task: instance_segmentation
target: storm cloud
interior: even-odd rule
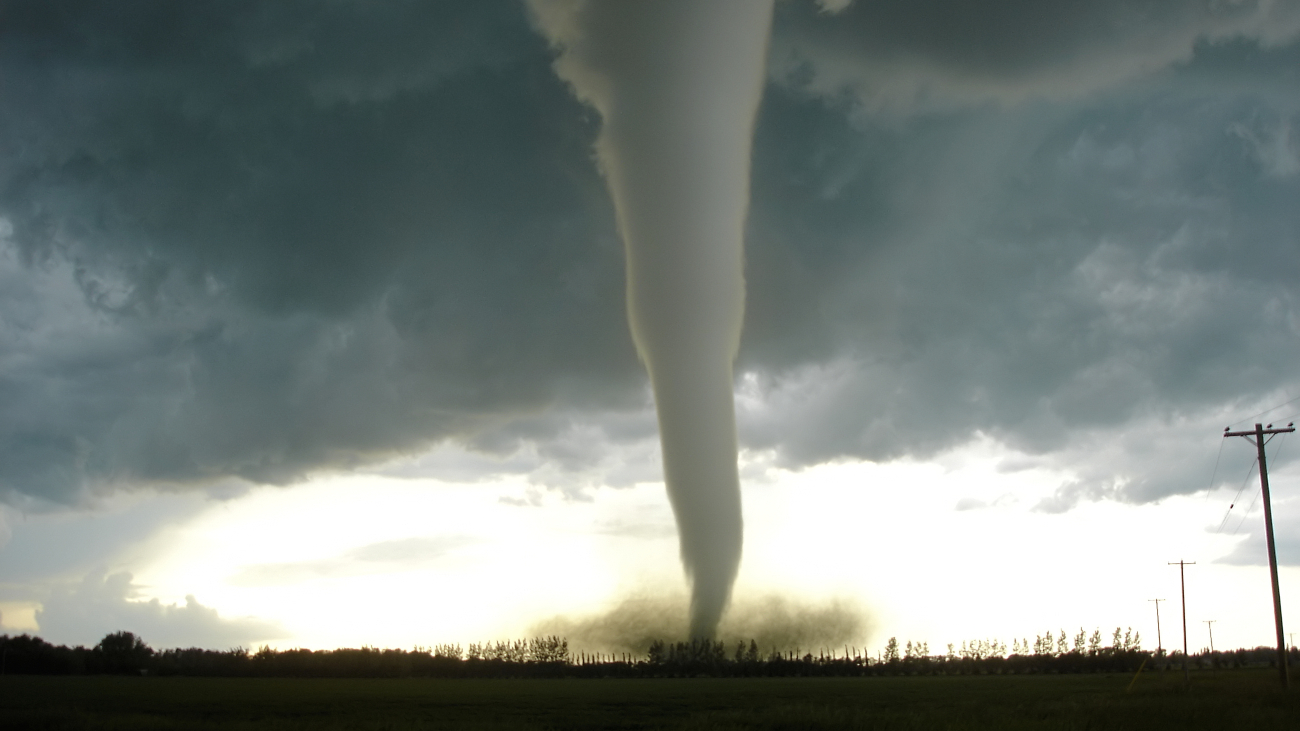
[[[520,3],[107,3],[9,2],[0,11],[0,485],[6,503],[28,507],[81,504],[97,491],[139,486],[194,487],[231,479],[285,484],[318,472],[408,464],[442,443],[486,455],[482,468],[531,471],[553,486],[621,464],[605,455],[624,446],[640,455],[653,431],[646,379],[626,329],[624,263],[610,199],[592,157],[599,122],[550,70],[555,57]],[[746,251],[747,309],[736,369],[739,445],[795,468],[839,458],[927,457],[982,435],[1077,474],[1043,510],[1065,510],[1082,498],[1145,501],[1204,488],[1225,423],[1296,395],[1300,273],[1300,12],[1294,2],[1208,2],[856,3],[834,16],[807,2],[777,3],[768,78],[756,130]]]

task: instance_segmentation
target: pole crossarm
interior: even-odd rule
[[[1259,434],[1269,435],[1283,433],[1290,433],[1295,431],[1295,428],[1290,426],[1285,428],[1270,428],[1266,429],[1261,427],[1258,431],[1254,430],[1233,432],[1225,431],[1223,437],[1253,437]]]
[[[1263,501],[1267,548],[1269,560],[1277,642],[1277,661],[1282,682],[1285,687],[1289,687],[1289,673],[1281,604],[1269,484],[1266,457],[1266,435],[1295,432],[1294,423],[1288,423],[1286,427],[1273,428],[1271,424],[1267,426],[1257,423],[1253,430],[1232,432],[1229,427],[1224,429],[1224,437],[1243,437],[1257,447],[1261,492]]]

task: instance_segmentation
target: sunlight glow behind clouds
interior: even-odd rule
[[[1145,599],[1177,597],[1177,574],[1164,569],[1167,560],[1197,560],[1199,570],[1189,576],[1189,612],[1216,619],[1216,642],[1251,646],[1269,642],[1268,584],[1262,568],[1216,564],[1213,560],[1237,550],[1245,535],[1209,534],[1223,506],[1199,496],[1134,507],[1112,502],[1084,504],[1067,515],[1035,512],[1033,506],[1071,476],[1037,468],[1002,468],[1023,458],[990,440],[982,440],[944,454],[933,463],[838,463],[791,473],[772,466],[762,454],[748,468],[765,478],[745,481],[746,553],[736,592],[740,603],[774,594],[812,603],[841,599],[862,605],[875,631],[863,641],[876,648],[889,636],[929,642],[932,649],[978,637],[1023,638],[1027,633],[1132,626],[1154,647],[1154,615]],[[490,487],[350,476],[282,489],[259,489],[158,536],[152,543],[171,547],[135,553],[166,557],[131,565],[150,595],[172,602],[191,592],[229,617],[250,614],[284,623],[293,636],[271,643],[278,647],[390,646],[495,640],[523,635],[536,621],[559,615],[585,616],[637,594],[680,595],[675,536],[661,485],[648,483],[625,489],[591,488],[582,501],[547,493],[539,506],[515,506],[498,500],[527,493],[525,480],[501,481]],[[340,559],[404,542],[440,547],[408,562],[353,561],[347,571],[334,571]],[[249,585],[238,577],[265,565],[316,568],[277,585]],[[1300,568],[1283,569],[1284,606],[1300,578]],[[444,536],[459,536],[454,547],[441,548]]]

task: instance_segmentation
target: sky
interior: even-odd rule
[[[112,630],[134,631],[155,647],[407,647],[504,639],[559,628],[590,645],[617,646],[636,626],[685,627],[685,584],[663,476],[652,389],[629,330],[623,241],[595,147],[603,120],[554,66],[559,54],[524,2],[99,2],[17,0],[0,5],[0,631],[89,646]],[[775,8],[753,140],[744,241],[745,310],[733,378],[745,544],[726,632],[881,650],[888,637],[945,644],[1131,626],[1154,649],[1157,605],[1164,648],[1179,645],[1179,560],[1186,560],[1189,647],[1235,647],[1275,641],[1253,446],[1222,431],[1294,421],[1300,408],[1300,4],[1291,0],[920,2],[779,0]],[[1300,459],[1294,436],[1278,435],[1267,446],[1285,622],[1300,633]]]

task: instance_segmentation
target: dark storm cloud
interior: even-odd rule
[[[773,72],[779,83],[760,124],[749,254],[750,319],[741,358],[752,374],[742,382],[742,438],[750,446],[772,448],[793,466],[849,455],[874,459],[932,454],[980,432],[1077,474],[1042,510],[1068,510],[1078,499],[1114,498],[1143,501],[1206,487],[1221,423],[1284,400],[1298,387],[1291,365],[1300,351],[1296,272],[1300,272],[1297,155],[1297,6],[1154,4],[1001,5],[976,23],[970,5],[863,3],[832,19],[790,3],[774,34]],[[1122,49],[1123,64],[1095,62]],[[809,98],[822,101],[822,115],[807,106]]]
[[[622,256],[606,191],[591,158],[597,122],[552,73],[550,52],[517,3],[114,3],[20,2],[0,9],[0,483],[8,501],[76,502],[95,485],[293,480],[310,472],[378,463],[422,474],[439,462],[392,461],[450,439],[502,462],[455,465],[467,477],[505,468],[557,485],[623,470],[620,483],[654,477],[653,422],[625,318]],[[1043,511],[1098,497],[1145,501],[1205,487],[1222,425],[1295,395],[1300,338],[1300,148],[1298,3],[859,3],[832,17],[810,3],[778,3],[768,87],[757,127],[746,255],[747,311],[739,361],[741,446],[772,450],[790,467],[838,457],[930,456],[980,433],[1077,475]]]
[[[284,4],[20,3],[6,5],[0,56],[5,92],[0,213],[5,219],[5,369],[0,375],[0,447],[6,492],[68,502],[88,482],[191,481],[231,474],[258,481],[288,481],[312,470],[364,463],[455,436],[471,439],[522,414],[539,411],[565,389],[616,407],[639,380],[622,313],[621,261],[600,182],[590,162],[591,127],[549,68],[549,54],[515,3]]]
[[[1252,1],[1224,3],[1213,0],[1057,0],[1050,2],[1011,0],[994,4],[952,0],[855,2],[843,13],[827,16],[809,3],[780,4],[772,55],[772,71],[780,80],[827,95],[848,95],[868,113],[902,114],[953,109],[993,101],[1014,101],[1033,96],[1064,99],[1109,88],[1116,83],[1146,76],[1191,59],[1195,44],[1245,38],[1269,47],[1293,42],[1300,25],[1300,8],[1293,2]]]

